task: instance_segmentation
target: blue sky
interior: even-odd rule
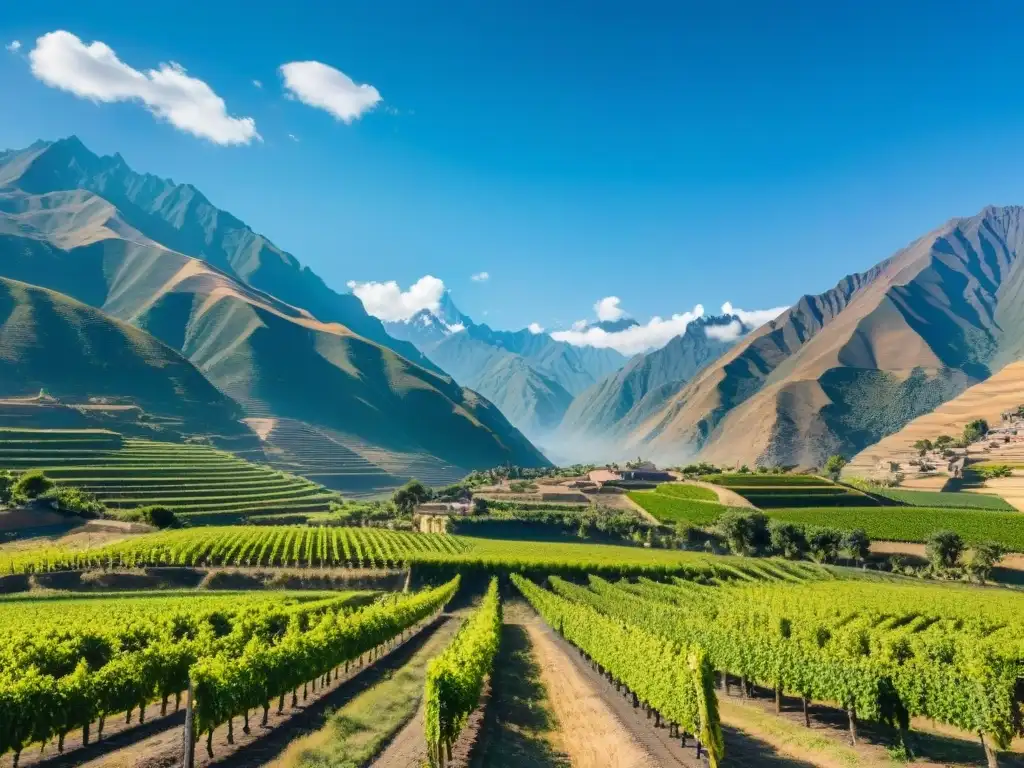
[[[403,289],[428,273],[443,280],[465,313],[499,327],[562,326],[593,314],[594,302],[612,294],[638,319],[730,303],[750,310],[788,304],[803,294],[827,289],[846,273],[869,266],[954,215],[969,215],[989,203],[1024,203],[1022,151],[1024,51],[1014,35],[1024,21],[1024,5],[1007,2],[628,2],[397,2],[182,3],[173,8],[135,2],[6,3],[0,24],[2,42],[21,41],[20,51],[0,51],[0,148],[76,133],[95,152],[121,152],[133,167],[190,182],[343,290],[348,282],[397,280]],[[125,64],[142,71],[175,61],[223,98],[230,116],[251,118],[263,140],[224,147],[158,120],[139,103],[96,103],[46,85],[32,75],[27,55],[40,35],[59,30],[108,45]],[[284,94],[281,64],[320,61],[379,91],[381,102],[348,124]]]

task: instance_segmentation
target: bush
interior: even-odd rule
[[[961,441],[965,446],[982,438],[989,430],[989,426],[986,420],[982,419],[977,419],[967,424],[963,430]]]
[[[432,496],[431,490],[425,486],[419,480],[413,479],[394,492],[392,500],[396,507],[405,514],[411,514],[417,505],[429,500]]]
[[[838,559],[839,553],[843,540],[843,532],[837,529],[827,528],[818,528],[808,532],[808,545],[811,558],[817,563],[831,563]]]
[[[52,509],[61,513],[77,515],[86,518],[93,518],[102,517],[106,511],[106,507],[99,501],[95,495],[72,487],[64,486],[55,486],[43,494],[39,498],[47,502]]]
[[[847,460],[842,456],[837,454],[829,457],[826,461],[824,466],[824,470],[832,479],[836,479],[841,471],[847,463]]]
[[[12,497],[16,499],[36,499],[54,487],[54,482],[44,474],[41,469],[25,471],[18,478],[12,487]]]
[[[999,543],[990,541],[978,544],[974,547],[973,556],[967,566],[968,572],[983,584],[988,580],[993,569],[1007,552],[1006,548]]]
[[[947,570],[958,566],[965,547],[962,537],[956,531],[936,531],[928,537],[926,544],[926,555],[933,568],[937,570]]]
[[[141,522],[162,529],[179,526],[178,520],[171,508],[155,505],[126,510],[117,513],[117,518],[126,522]]]
[[[0,471],[0,504],[6,504],[10,503],[12,495],[15,480],[10,471]]]
[[[860,563],[865,561],[870,553],[870,547],[871,541],[866,531],[861,528],[845,532],[842,541],[842,549],[849,558]]]
[[[979,467],[975,471],[984,479],[989,479],[1011,477],[1013,474],[1013,469],[1010,465],[991,465]]]

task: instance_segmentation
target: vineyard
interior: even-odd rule
[[[309,513],[326,511],[334,494],[303,478],[274,470],[267,466],[246,461],[232,454],[202,445],[192,445],[123,438],[118,434],[101,430],[28,430],[2,429],[0,433],[0,468],[13,470],[40,469],[57,482],[93,493],[112,510],[152,505],[167,506],[186,518],[236,519],[245,514],[272,513]]]
[[[987,509],[1001,511],[1014,511],[1014,507],[1000,497],[981,493],[947,492],[911,490],[896,488],[872,488],[871,492],[875,495],[885,497],[905,505],[938,508],[968,508]]]
[[[981,733],[990,766],[1021,730],[1018,678],[1024,663],[1024,649],[1020,642],[1024,597],[1001,592],[880,584],[871,587],[845,582],[768,583],[710,586],[677,579],[668,584],[647,580],[613,583],[592,575],[586,588],[553,576],[551,593],[516,575],[515,584],[541,614],[610,675],[672,723],[699,735],[715,722],[701,722],[695,713],[714,710],[710,696],[701,704],[701,681],[685,679],[702,653],[711,667],[720,672],[723,689],[736,682],[744,696],[750,684],[776,691],[777,706],[784,695],[800,698],[806,715],[814,702],[845,709],[852,741],[856,742],[859,718],[892,725],[909,754],[915,748],[909,719],[919,716],[972,733]],[[714,743],[714,736],[704,736],[704,744]]]
[[[125,712],[128,723],[137,708],[140,720],[149,701],[160,700],[163,714],[172,696],[178,708],[193,666],[209,655],[237,655],[254,646],[290,647],[294,639],[327,624],[348,625],[355,617],[384,610],[399,611],[404,600],[379,603],[353,613],[354,593],[310,594],[258,593],[199,596],[121,596],[114,598],[18,599],[0,602],[0,616],[4,616],[0,638],[0,753],[13,752],[16,760],[27,744],[57,738],[59,751],[69,730],[82,729],[82,743],[88,746],[93,722],[97,739],[102,738],[106,717]]]
[[[712,525],[719,516],[729,508],[717,502],[717,497],[714,492],[697,486],[666,484],[661,484],[653,491],[633,491],[628,494],[629,498],[655,517],[658,521],[670,525],[682,523],[698,526]]]
[[[949,530],[957,532],[968,544],[995,540],[1015,552],[1024,551],[1024,514],[1017,512],[1003,512],[991,510],[913,507],[895,507],[843,508],[822,507],[813,508],[765,510],[769,517],[789,522],[818,526],[826,526],[844,530],[863,529],[872,540],[888,540],[910,542],[925,542],[934,531]]]

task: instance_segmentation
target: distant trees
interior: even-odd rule
[[[10,471],[0,471],[0,504],[6,504],[10,503],[15,480]]]
[[[731,509],[720,515],[717,521],[717,529],[728,547],[734,553],[744,555],[754,555],[764,551],[770,547],[771,541],[768,525],[768,518],[760,511],[749,512],[737,509]]]
[[[870,554],[870,546],[871,542],[865,529],[855,529],[845,533],[842,543],[842,549],[846,556],[860,564],[864,563]]]
[[[769,532],[771,548],[777,553],[789,559],[802,559],[807,553],[809,549],[807,538],[804,527],[800,525],[777,520],[773,520],[769,525]]]
[[[984,437],[989,432],[989,426],[986,420],[982,419],[977,419],[970,422],[964,427],[962,435],[962,443],[966,446]]]
[[[931,440],[926,439],[916,440],[913,446],[920,456],[923,457],[935,447]]]
[[[421,482],[415,479],[412,479],[393,493],[392,500],[398,510],[405,514],[411,514],[419,504],[424,503],[433,497],[432,491]]]
[[[989,541],[974,545],[972,558],[967,566],[968,572],[983,584],[988,580],[993,569],[1007,552],[1007,548],[996,542]]]

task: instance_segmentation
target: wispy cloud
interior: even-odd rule
[[[481,271],[471,276],[471,280],[477,282],[484,282],[489,280],[491,275],[486,271]]]
[[[377,282],[364,282],[350,281],[347,285],[362,302],[368,314],[386,321],[402,321],[410,319],[418,312],[425,309],[437,314],[445,288],[443,281],[430,275],[425,275],[403,292],[397,281]]]
[[[613,322],[620,319],[626,315],[625,311],[620,306],[620,298],[616,296],[609,296],[599,300],[594,306],[594,310],[600,322]]]
[[[734,341],[744,334],[746,327],[738,320],[734,320],[726,325],[709,325],[705,327],[705,333],[707,337],[716,340],[729,342]]]
[[[308,105],[328,112],[340,121],[349,124],[374,108],[383,98],[376,88],[367,84],[357,84],[346,74],[332,67],[317,61],[288,62],[280,67],[286,89],[291,96]]]
[[[721,312],[726,315],[735,315],[747,326],[753,329],[759,327],[776,318],[790,307],[784,306],[767,309],[748,311],[735,307],[728,301],[722,305]]]
[[[588,346],[614,349],[625,355],[630,355],[664,346],[672,338],[684,332],[688,323],[704,314],[704,307],[698,304],[690,311],[672,315],[670,318],[653,317],[646,325],[635,325],[617,332],[609,332],[597,327],[579,328],[575,323],[572,330],[552,332],[552,338],[578,346]]]
[[[98,103],[139,101],[154,115],[181,130],[221,145],[247,144],[260,138],[253,117],[233,117],[228,114],[224,100],[205,82],[188,75],[184,67],[174,62],[160,64],[158,69],[139,71],[122,62],[113,50],[102,42],[96,41],[87,45],[75,35],[59,29],[41,36],[29,56],[32,72],[36,78],[48,85]]]
[[[528,329],[531,333],[535,335],[543,333],[544,329],[540,324],[536,322],[529,323]]]
[[[288,132],[287,137],[294,142],[298,143],[300,141],[298,137],[294,134]]]
[[[252,82],[253,86],[259,89],[263,88],[263,82],[257,79],[254,79],[250,82]]]
[[[18,40],[14,40],[4,46],[7,51],[14,53],[19,52],[23,44]]]

